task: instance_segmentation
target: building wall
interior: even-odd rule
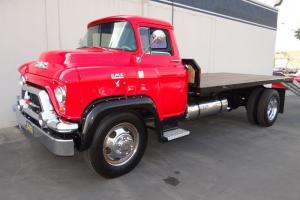
[[[36,59],[41,51],[56,49],[73,49],[77,47],[79,40],[83,35],[88,22],[95,19],[110,15],[127,14],[148,16],[172,22],[172,8],[169,1],[163,0],[159,2],[145,0],[0,0],[0,45],[0,89],[2,93],[0,97],[0,128],[15,125],[15,118],[12,109],[16,97],[19,93],[20,87],[18,83],[19,75],[16,69],[23,63]],[[231,72],[265,74],[270,74],[272,70],[276,31],[263,27],[256,26],[203,12],[193,9],[188,9],[181,6],[174,6],[173,18],[177,40],[182,57],[195,58],[205,72]],[[197,2],[191,0],[185,2]],[[268,22],[262,20],[263,24]]]

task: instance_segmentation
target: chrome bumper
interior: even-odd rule
[[[20,126],[22,132],[27,135],[30,135],[35,138],[41,143],[46,146],[49,151],[58,156],[73,156],[74,154],[74,144],[73,139],[64,139],[56,138],[52,136],[48,133],[37,126],[28,119],[18,110],[16,110],[16,117],[17,121]],[[28,131],[28,126],[32,127],[32,131]]]

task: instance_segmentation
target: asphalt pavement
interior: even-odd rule
[[[15,199],[26,200],[46,199],[57,200],[97,199],[114,200],[204,200],[300,200],[300,98],[295,96],[288,96],[286,100],[286,108],[285,113],[279,116],[275,125],[269,128],[250,125],[246,119],[245,108],[240,108],[232,112],[204,118],[196,121],[185,122],[182,127],[192,131],[189,136],[166,143],[159,143],[153,132],[150,132],[147,150],[140,164],[130,173],[116,179],[105,179],[91,171],[85,163],[80,152],[73,157],[57,157],[51,154],[37,141],[24,137],[17,128],[0,129],[0,199],[7,200]]]

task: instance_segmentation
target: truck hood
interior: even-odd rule
[[[126,63],[128,65],[130,59],[129,52],[118,50],[98,48],[84,48],[86,49],[69,50],[51,51],[43,52],[37,61],[32,62],[28,64],[28,71],[29,73],[38,75],[50,78],[58,78],[62,72],[68,68],[80,67],[103,66],[121,66]],[[118,58],[117,60],[114,58]]]

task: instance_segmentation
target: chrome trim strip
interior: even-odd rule
[[[16,116],[18,124],[22,127],[22,131],[24,132],[25,131],[26,132],[25,128],[27,124],[30,124],[33,128],[33,137],[35,138],[41,143],[45,146],[46,146],[49,151],[58,156],[73,156],[74,154],[74,141],[71,139],[64,140],[64,139],[55,138],[34,124],[29,121],[21,112],[22,111],[17,110],[16,112]]]
[[[78,129],[78,124],[66,122],[58,121],[51,121],[47,122],[47,127],[48,127],[53,130],[57,132],[64,133],[66,133],[73,132],[73,131]]]

